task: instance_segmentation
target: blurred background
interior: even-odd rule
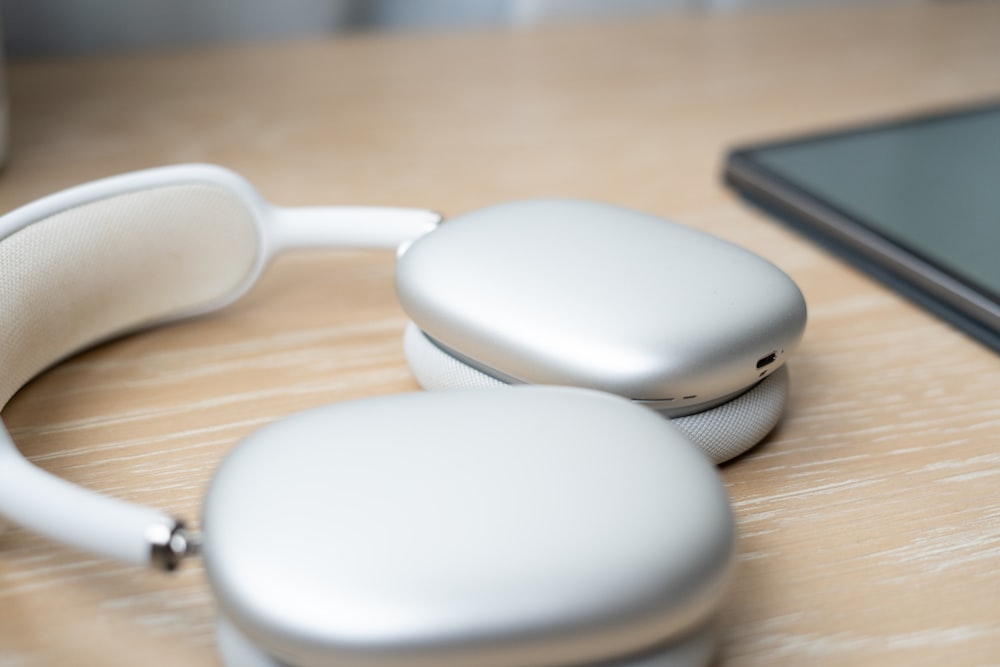
[[[572,20],[589,20],[671,12],[725,12],[840,4],[875,4],[859,0],[280,0],[37,0],[0,0],[7,56],[11,58],[58,55],[105,53],[219,42],[310,37],[341,31],[383,29],[443,29],[500,25],[514,26]],[[916,3],[922,0],[896,0]]]

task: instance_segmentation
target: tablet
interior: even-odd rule
[[[726,157],[725,181],[745,198],[995,350],[1000,352],[1000,101],[975,107],[947,111],[737,148]]]

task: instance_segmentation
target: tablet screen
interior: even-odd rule
[[[970,111],[879,126],[750,149],[746,154],[773,174],[835,208],[902,247],[1000,301],[1000,105]]]

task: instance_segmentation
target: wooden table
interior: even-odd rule
[[[12,160],[0,179],[0,209],[6,210],[64,186],[125,170],[183,161],[219,162],[244,174],[273,202],[287,205],[337,203],[427,206],[452,215],[497,202],[544,194],[600,199],[662,215],[740,243],[777,263],[799,283],[811,308],[806,337],[790,363],[794,395],[783,423],[762,446],[721,469],[737,511],[741,537],[738,575],[724,614],[722,665],[996,665],[1000,658],[1000,358],[749,208],[719,183],[721,158],[732,143],[973,101],[1000,94],[1000,3],[955,2],[890,8],[689,16],[624,23],[465,33],[371,35],[80,60],[33,61],[9,67],[13,112]],[[323,251],[286,256],[247,298],[220,314],[103,345],[54,368],[23,389],[2,413],[24,453],[41,466],[88,487],[197,518],[200,498],[216,462],[240,437],[274,418],[317,404],[415,389],[399,345],[404,317],[393,296],[391,255]],[[0,537],[0,665],[214,665],[213,604],[197,560],[174,577],[102,562],[12,527]]]

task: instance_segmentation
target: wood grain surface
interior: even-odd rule
[[[884,7],[721,15],[485,32],[388,34],[99,58],[15,63],[8,69],[13,111],[12,160],[0,177],[0,211],[60,188],[125,170],[183,161],[219,162],[244,174],[273,202],[292,206],[328,203],[426,206],[452,215],[500,201],[543,195],[586,197],[649,211],[733,240],[772,260],[799,282],[811,310],[805,339],[790,363],[794,393],[785,420],[761,446],[721,469],[735,505],[741,537],[737,578],[724,613],[720,665],[1000,665],[1000,358],[741,203],[719,183],[722,156],[735,143],[1000,97],[1000,2],[948,2]],[[280,258],[246,299],[218,314],[105,344],[51,369],[20,391],[2,413],[18,444],[34,463],[85,486],[197,519],[200,498],[217,462],[240,437],[282,415],[323,403],[417,389],[403,361],[400,338],[405,319],[393,296],[391,254],[315,251]],[[173,577],[103,562],[13,527],[0,534],[0,666],[214,664],[213,603],[197,560]]]

